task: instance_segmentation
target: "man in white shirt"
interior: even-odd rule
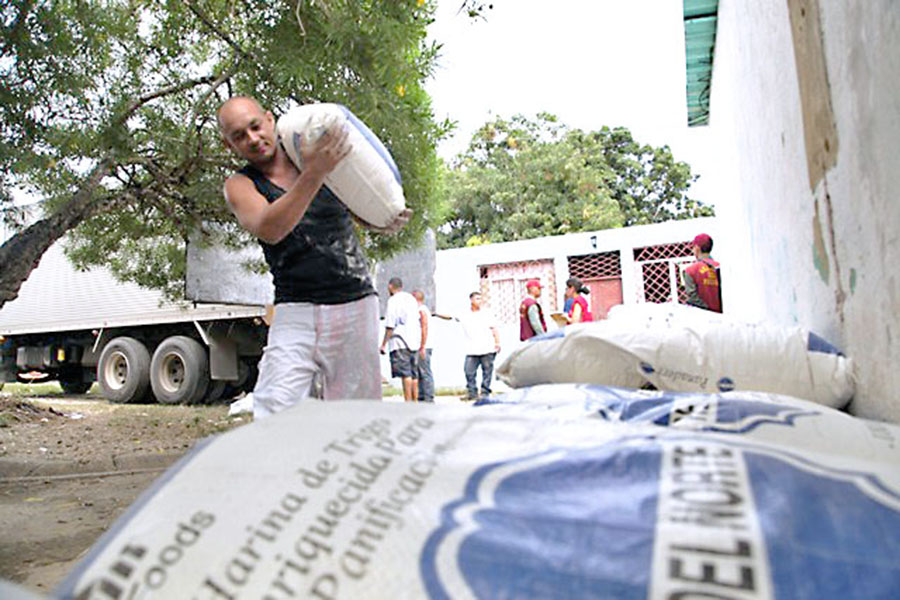
[[[433,336],[429,329],[430,311],[425,303],[424,291],[415,290],[412,294],[418,302],[422,335],[422,340],[418,358],[418,386],[419,390],[418,397],[418,402],[434,402],[434,383],[431,365],[431,358],[433,347]]]
[[[466,356],[464,366],[467,388],[467,400],[489,397],[491,393],[491,383],[494,360],[500,349],[499,335],[494,318],[488,311],[482,310],[482,295],[478,292],[472,292],[470,296],[470,311],[459,317],[464,332]],[[479,396],[476,383],[478,367],[482,369],[481,395]]]
[[[392,377],[401,377],[403,388],[404,400],[415,402],[418,398],[418,369],[417,362],[422,336],[422,331],[418,303],[412,295],[403,291],[402,279],[395,277],[389,280],[388,289],[390,296],[388,300],[385,321],[386,328],[380,351],[383,355],[387,349],[390,355]]]

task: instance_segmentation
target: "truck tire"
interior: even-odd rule
[[[251,393],[255,388],[258,378],[258,361],[248,364],[241,360],[241,366],[246,367],[246,375],[243,375],[244,372],[242,368],[240,371],[243,376],[240,378],[237,393],[244,392]]]
[[[153,392],[159,402],[166,404],[192,404],[199,403],[206,393],[210,383],[208,354],[199,342],[187,336],[173,336],[166,339],[158,346],[153,355],[150,367],[150,381]]]
[[[229,386],[225,380],[211,380],[206,393],[200,402],[203,404],[214,404],[222,400],[225,393]]]
[[[59,380],[59,384],[65,394],[80,395],[85,393],[92,387],[92,382],[77,381],[69,380],[63,380]]]
[[[143,402],[147,398],[149,386],[150,355],[145,345],[134,338],[122,336],[112,340],[104,346],[97,367],[97,380],[100,384],[102,395],[109,401],[119,403],[132,403]]]

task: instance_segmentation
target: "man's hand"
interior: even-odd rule
[[[392,234],[396,233],[408,223],[413,213],[412,209],[406,208],[390,223],[384,227],[378,227],[358,219],[365,227],[379,234]]]
[[[316,173],[322,176],[329,174],[337,165],[340,161],[348,155],[352,148],[348,140],[348,131],[346,126],[333,126],[327,130],[312,144],[302,144],[301,149],[301,159],[304,171]]]
[[[423,361],[426,357],[426,349],[424,346],[419,349],[419,355]]]

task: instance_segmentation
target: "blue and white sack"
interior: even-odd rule
[[[531,398],[510,398],[511,404],[471,406],[388,404],[357,401],[300,403],[287,411],[217,437],[170,469],[91,550],[55,594],[67,598],[315,598],[319,599],[522,598],[709,598],[814,600],[895,597],[900,581],[900,428],[862,423],[818,405],[784,400],[769,406],[760,395],[729,412],[720,397],[707,404],[703,428],[656,424],[671,396],[549,385]]]
[[[852,361],[833,346],[815,334],[800,327],[785,327],[763,323],[746,323],[688,306],[674,304],[615,306],[608,320],[571,326],[534,338],[510,353],[497,370],[498,378],[515,388],[547,383],[587,383],[636,388],[649,384],[658,389],[708,393],[749,390],[781,394],[805,399],[836,408],[844,407],[852,398],[856,385]]]

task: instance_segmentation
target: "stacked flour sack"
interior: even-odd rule
[[[642,304],[629,306],[621,305],[611,310],[608,320],[571,326],[536,337],[510,354],[497,370],[498,377],[513,388],[549,383],[589,383],[635,388],[711,393],[745,390],[783,394],[819,403],[834,408],[843,408],[852,399],[855,387],[852,361],[823,338],[801,327],[785,327],[764,323],[749,323],[688,306],[676,304]]]
[[[705,392],[632,389],[649,382],[657,370],[684,368],[675,363],[660,363],[649,347],[622,351],[617,367],[630,388],[577,382],[527,385],[479,405],[349,401],[299,403],[278,415],[210,439],[169,470],[95,547],[56,592],[56,597],[136,597],[381,599],[498,598],[801,599],[894,598],[900,582],[900,427],[856,418],[821,403],[760,391]],[[616,335],[585,337],[593,344],[562,348],[562,359],[583,358],[596,349],[623,343],[628,328],[614,320],[595,327]],[[678,319],[662,311],[634,321],[630,340],[640,340],[641,328],[662,329],[667,319],[675,332]],[[579,339],[591,328],[581,327],[525,345],[518,353]],[[715,379],[720,369],[745,387],[744,371],[731,371],[729,361],[693,370],[693,376]],[[714,332],[693,328],[698,346]],[[828,348],[807,332],[807,347]],[[588,372],[589,361],[577,362],[571,373]],[[789,354],[795,339],[787,335],[780,349]],[[667,373],[655,382],[688,380]],[[825,379],[813,380],[810,390],[822,390]],[[696,349],[688,356],[711,359]]]

